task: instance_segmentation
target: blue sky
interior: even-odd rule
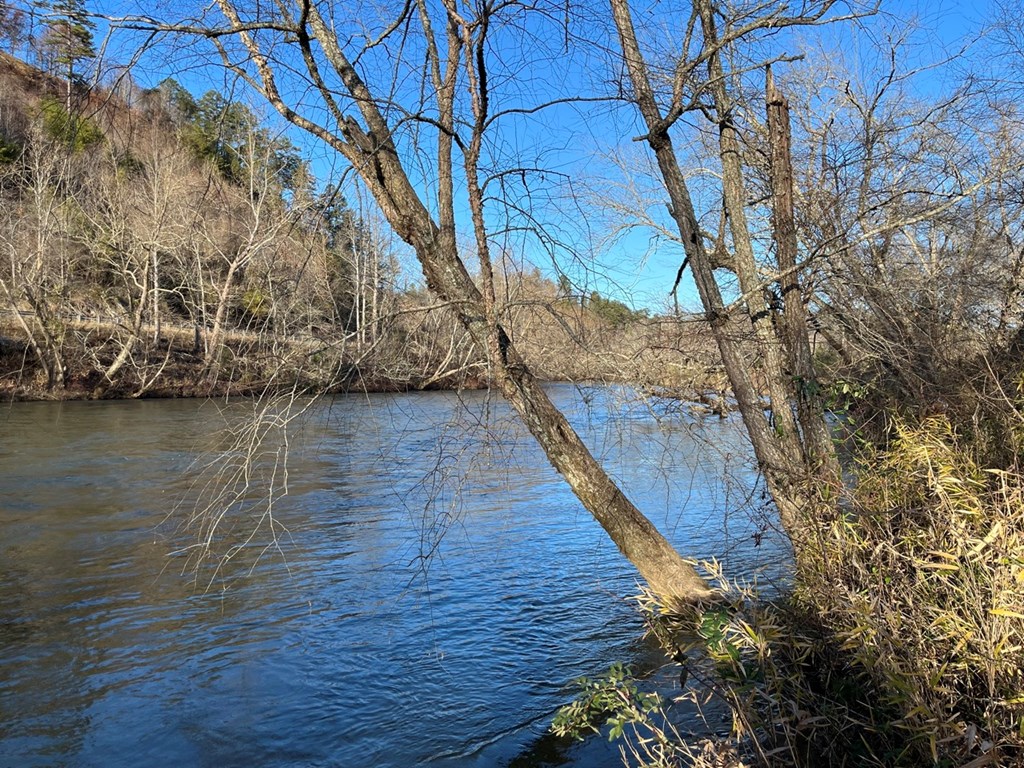
[[[548,228],[550,238],[522,237],[516,231],[496,237],[495,250],[505,249],[553,276],[556,264],[582,286],[656,311],[667,306],[669,289],[681,260],[681,249],[649,230],[635,229],[616,238],[611,235],[626,219],[612,215],[594,199],[632,187],[646,189],[650,216],[670,228],[655,181],[644,173],[641,147],[630,139],[640,132],[633,109],[623,105],[589,103],[555,107],[530,118],[512,117],[502,121],[489,151],[495,167],[513,160],[547,172],[508,176],[506,192],[523,205],[529,203]],[[843,58],[850,69],[871,72],[886,54],[887,40],[905,33],[904,66],[912,69],[947,59],[981,34],[994,12],[994,3],[908,1],[883,3],[881,15],[854,25],[846,24],[774,39],[772,45],[793,54],[813,38],[823,49]],[[496,106],[525,106],[572,93],[607,94],[615,72],[610,54],[588,46],[569,46],[569,54],[552,26],[528,26],[496,37],[496,53],[504,68],[493,73]],[[211,64],[201,47],[159,46],[142,60],[137,79],[147,87],[171,75],[197,95],[212,87],[225,93],[234,87],[241,98],[245,91]],[[985,54],[984,41],[939,68],[925,69],[912,80],[911,90],[928,97],[949,88],[962,68],[975,67]],[[693,195],[712,212],[718,195],[713,176],[715,161],[704,162],[706,147],[687,148],[687,139],[696,139],[696,133],[680,130],[675,140],[686,167],[707,169],[692,178]],[[288,134],[304,148],[318,177],[325,182],[339,179],[346,169],[332,152],[293,129]],[[184,6],[104,0],[93,7],[113,15],[144,12],[168,20]],[[593,15],[572,29],[607,47],[614,48],[602,3],[584,11]],[[403,49],[407,64],[390,86],[398,97],[414,100],[419,85],[410,75],[416,68],[418,51]],[[430,155],[422,153],[411,167],[420,171],[419,188],[432,200]],[[656,3],[647,9],[636,3],[637,26],[665,21],[665,6]],[[109,59],[125,61],[135,41],[114,37],[107,51]],[[498,205],[491,206],[493,228],[514,230],[521,221],[505,220]],[[681,294],[685,307],[696,308],[692,284],[686,279]],[[813,56],[804,61],[783,65],[782,73],[816,66]],[[369,55],[381,55],[381,67],[394,52],[380,49]],[[625,157],[624,168],[608,160],[615,152]],[[353,2],[344,8],[373,7],[371,3]],[[412,158],[413,140],[409,134],[405,142]]]

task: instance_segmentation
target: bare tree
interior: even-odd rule
[[[828,81],[841,85],[815,95],[817,112],[807,102],[797,111],[804,148],[796,175],[800,194],[799,234],[809,264],[810,303],[815,311],[816,331],[826,337],[841,360],[840,373],[869,383],[878,399],[896,410],[955,408],[962,395],[988,376],[977,367],[982,356],[1008,349],[1020,326],[1021,208],[1018,186],[1022,157],[1015,106],[985,96],[974,79],[949,77],[945,91],[925,99],[915,93],[914,78],[948,72],[949,62],[940,62],[924,70],[904,64],[899,35],[878,50],[877,64],[852,73],[839,55],[819,57],[829,62]],[[793,91],[808,102],[811,98],[803,73],[794,73]],[[974,408],[986,409],[985,403],[966,398],[963,423],[975,422]]]
[[[189,204],[201,212],[201,200],[190,188],[200,182],[180,147],[163,137],[140,136],[134,141],[135,163],[128,171],[123,166],[121,154],[115,151],[105,152],[103,166],[90,180],[91,193],[79,203],[83,214],[89,218],[91,255],[111,284],[107,289],[106,302],[127,318],[115,328],[105,328],[117,350],[112,359],[99,364],[104,380],[112,387],[127,370],[132,370],[141,384],[133,390],[136,396],[143,394],[156,378],[152,370],[144,374],[150,352],[156,350],[160,344],[164,314],[161,308],[176,293],[182,306],[187,306],[179,286],[175,285],[179,262],[183,259],[200,214],[189,210]],[[167,354],[155,363],[158,368],[166,362]]]
[[[788,120],[785,102],[769,81],[767,97],[771,150],[775,259],[767,279],[756,255],[754,223],[748,218],[751,184],[745,160],[747,142],[743,129],[757,121],[750,106],[737,96],[739,80],[784,57],[734,62],[729,55],[767,30],[818,24],[830,20],[831,0],[804,5],[797,15],[788,15],[788,3],[770,3],[753,10],[698,0],[680,29],[680,51],[673,56],[667,86],[659,91],[636,31],[628,0],[610,0],[634,99],[648,133],[642,138],[652,150],[671,202],[669,211],[676,224],[697,289],[758,460],[790,538],[799,543],[812,531],[820,497],[835,488],[839,476],[810,354],[804,292],[801,287],[794,253],[791,175],[788,170]],[[716,137],[721,180],[721,229],[713,238],[705,236],[671,136],[681,118],[689,114],[704,115]],[[735,314],[746,318],[760,367],[760,384],[728,324]],[[715,269],[726,269],[735,276],[741,297],[727,305]],[[706,247],[709,240],[719,245],[714,251]]]
[[[0,40],[4,41],[8,50],[13,52],[21,42],[24,36],[25,20],[24,11],[15,7],[7,0],[0,1]]]
[[[518,100],[502,100],[500,62],[494,61],[498,35],[534,24],[560,25],[560,9],[489,2],[467,9],[452,0],[408,2],[388,20],[347,20],[334,15],[330,6],[306,2],[272,7],[224,0],[216,5],[223,17],[219,24],[165,24],[138,19],[126,25],[200,36],[216,45],[224,64],[254,87],[283,117],[333,148],[352,165],[397,234],[414,249],[431,292],[452,308],[478,348],[486,350],[490,378],[516,410],[571,488],[654,590],[669,600],[687,601],[707,596],[710,588],[618,488],[550,400],[510,338],[497,301],[488,206],[494,205],[503,169],[492,166],[491,139],[499,121],[545,108],[543,104],[522,105]],[[469,211],[465,238],[477,260],[478,280],[474,280],[460,254],[458,235],[461,210]],[[420,162],[428,163],[427,186],[413,182]],[[304,86],[298,90],[288,74],[298,68]],[[403,84],[410,72],[423,75],[413,88]]]
[[[215,381],[219,371],[225,326],[230,305],[237,300],[234,291],[239,277],[248,266],[267,252],[273,252],[287,230],[295,221],[297,213],[284,209],[270,154],[272,149],[252,130],[243,149],[245,155],[241,160],[243,182],[239,187],[221,183],[222,214],[211,222],[214,226],[204,231],[207,247],[221,267],[212,324],[208,342],[208,378]]]
[[[691,270],[758,459],[791,538],[799,544],[833,508],[839,488],[837,466],[824,420],[823,388],[807,339],[822,333],[856,371],[892,387],[893,401],[932,403],[966,380],[949,374],[985,349],[987,341],[1013,333],[1014,275],[1019,274],[1019,206],[1010,190],[1020,171],[1006,104],[993,110],[968,83],[926,100],[908,86],[923,70],[900,66],[900,35],[877,47],[878,71],[863,81],[840,67],[838,55],[817,54],[814,67],[784,67],[796,98],[796,161],[791,157],[788,101],[774,84],[769,65],[792,57],[765,44],[788,27],[805,27],[844,19],[833,2],[806,3],[795,16],[785,2],[752,6],[697,2],[688,18],[668,19],[668,35],[659,38],[655,24],[636,30],[629,1],[615,0],[612,5],[635,101],[647,132],[639,138],[652,149],[686,259],[682,268]],[[695,202],[686,168],[712,166],[700,181],[704,197]],[[706,153],[686,156],[686,142]],[[718,211],[707,199],[720,194]],[[738,336],[736,321],[750,332]]]
[[[46,379],[46,389],[62,388],[66,382],[67,366],[65,358],[67,293],[69,285],[70,266],[74,245],[69,235],[68,217],[74,207],[67,205],[67,187],[71,182],[73,157],[45,137],[37,125],[32,133],[28,147],[10,173],[28,181],[18,192],[17,199],[4,202],[4,217],[0,234],[4,257],[0,288],[23,331]],[[9,185],[17,190],[18,183]]]

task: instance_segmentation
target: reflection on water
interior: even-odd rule
[[[574,677],[599,673],[618,659],[655,671],[662,658],[639,638],[640,623],[625,597],[635,592],[635,575],[504,408],[485,394],[428,394],[351,397],[314,403],[289,432],[288,495],[274,501],[280,544],[255,562],[240,555],[221,569],[208,590],[198,590],[175,551],[190,540],[176,528],[196,476],[195,460],[232,444],[221,432],[252,408],[183,401],[14,404],[0,412],[0,718],[0,765],[213,765],[473,766],[618,765],[618,753],[598,739],[572,748],[543,734],[554,710],[572,694]],[[727,421],[701,425],[618,402],[614,390],[551,389],[599,456],[661,529],[687,554],[725,558],[731,573],[752,574],[759,565],[782,559],[770,536],[754,548],[760,524],[744,511],[752,484],[737,426]],[[237,531],[255,525],[244,508]],[[260,552],[267,542],[257,537],[245,551]]]

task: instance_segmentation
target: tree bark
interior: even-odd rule
[[[679,92],[667,115],[657,103],[646,64],[636,35],[628,0],[609,0],[635,99],[648,131],[644,138],[654,153],[670,200],[670,213],[675,220],[704,310],[718,347],[755,454],[788,536],[796,544],[808,534],[809,507],[814,498],[814,477],[805,455],[802,431],[798,429],[791,408],[795,399],[791,377],[787,375],[782,341],[775,331],[754,255],[752,239],[746,217],[747,195],[744,180],[740,143],[726,81],[715,20],[715,9],[709,0],[697,0],[694,8],[701,21],[703,36],[703,57],[709,74],[703,86],[712,98],[713,115],[719,134],[723,198],[733,246],[729,267],[737,276],[746,303],[741,309],[750,321],[767,388],[768,412],[744,359],[738,341],[731,335],[722,295],[713,272],[718,265],[705,248],[693,202],[670,137],[670,129],[682,111]],[[805,412],[811,433],[818,435],[815,418],[824,430],[823,413],[813,413],[809,404]],[[832,456],[830,442],[827,450],[821,447],[823,464]]]
[[[830,435],[822,416],[826,408],[813,363],[809,337],[810,324],[804,295],[799,281],[797,235],[795,222],[789,105],[784,95],[776,88],[770,67],[766,71],[766,105],[772,193],[774,239],[777,251],[777,260],[783,304],[782,328],[791,373],[795,384],[798,421],[803,434],[806,448],[805,460],[813,471],[822,472],[836,480],[840,475]]]
[[[586,508],[602,526],[622,553],[632,562],[654,592],[669,604],[689,603],[710,597],[714,591],[615,485],[541,387],[513,345],[491,302],[473,281],[458,253],[454,212],[455,180],[451,155],[453,149],[456,67],[464,63],[473,82],[472,67],[480,64],[475,55],[462,62],[468,37],[461,37],[469,25],[459,17],[454,6],[448,5],[446,24],[447,47],[446,68],[442,72],[425,5],[417,4],[431,57],[428,63],[439,108],[437,200],[440,224],[435,221],[410,180],[392,136],[392,130],[375,97],[342,50],[331,29],[316,7],[303,6],[303,19],[310,26],[297,28],[298,44],[315,38],[358,110],[362,123],[338,110],[329,91],[322,89],[322,95],[339,122],[340,131],[332,131],[293,111],[278,91],[273,66],[253,37],[247,34],[231,1],[219,0],[219,5],[250,54],[259,76],[258,86],[266,98],[286,119],[325,141],[348,160],[369,189],[395,233],[413,248],[432,294],[450,305],[479,348],[488,350],[492,375],[501,391]],[[475,241],[485,275],[489,265],[478,183],[470,179]],[[324,83],[309,47],[303,54],[313,83]],[[475,115],[474,134],[486,128],[485,106]],[[470,91],[470,99],[486,99],[482,77]],[[475,172],[476,155],[464,152],[467,172]]]

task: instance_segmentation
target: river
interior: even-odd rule
[[[259,409],[256,404],[178,400],[9,404],[0,409],[0,766],[25,766],[438,766],[619,765],[618,754],[599,737],[571,747],[543,735],[556,708],[572,698],[575,677],[601,673],[614,661],[627,661],[663,688],[678,674],[642,636],[642,624],[629,598],[637,591],[634,572],[566,487],[504,404],[483,392],[353,396],[297,403],[302,410],[289,423],[276,405],[262,415],[266,429],[252,438],[242,428]],[[683,553],[720,558],[732,576],[777,578],[784,551],[759,518],[761,502],[737,421],[695,418],[661,403],[635,402],[623,389],[553,385],[550,391],[626,491]],[[238,503],[221,518],[207,551],[195,546],[204,527],[184,524],[198,504],[210,503],[218,467],[238,467],[240,454],[251,455],[253,488],[238,488]]]

